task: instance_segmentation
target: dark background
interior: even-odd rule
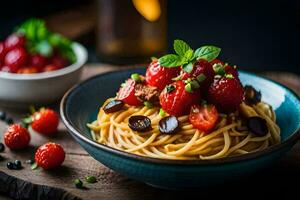
[[[299,47],[300,43],[298,37],[300,34],[300,1],[296,0],[262,0],[258,1],[254,0],[232,1],[204,1],[180,0],[182,1],[168,0],[168,30],[169,52],[172,47],[172,41],[177,38],[181,38],[191,44],[195,48],[204,44],[213,44],[222,48],[221,58],[244,69],[259,71],[264,70],[277,70],[294,72],[300,74],[299,59]],[[0,39],[3,39],[12,29],[16,25],[29,17],[44,17],[50,14],[67,9],[91,3],[91,0],[53,0],[35,1],[32,0],[28,1],[11,1],[2,6],[0,17]],[[88,47],[90,55],[89,62],[95,62],[99,61],[95,55],[94,44],[93,39],[86,41],[81,41]]]

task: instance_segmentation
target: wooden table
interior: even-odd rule
[[[87,154],[71,137],[67,132],[62,122],[59,126],[59,133],[54,137],[45,137],[33,133],[29,148],[18,151],[11,151],[7,148],[1,155],[5,157],[5,160],[0,162],[0,193],[5,191],[5,189],[10,189],[11,194],[2,194],[1,200],[5,196],[10,196],[20,200],[24,192],[36,187],[40,193],[48,193],[47,197],[43,197],[39,199],[85,199],[89,200],[96,199],[106,199],[110,200],[121,199],[182,199],[181,197],[187,198],[191,195],[197,195],[202,198],[211,198],[221,195],[225,197],[243,195],[256,197],[259,192],[263,192],[263,196],[270,196],[271,194],[282,195],[295,195],[298,187],[291,184],[291,180],[300,178],[300,143],[298,143],[288,155],[282,159],[274,166],[246,179],[212,188],[204,188],[196,190],[182,191],[169,191],[154,188],[121,175],[107,168]],[[58,169],[47,171],[40,168],[33,170],[30,169],[30,165],[25,163],[25,160],[33,158],[36,148],[47,141],[53,141],[62,145],[66,152],[66,158],[62,166]],[[263,74],[292,88],[300,95],[300,77],[294,74],[269,72]],[[94,65],[86,67],[82,77],[85,79],[96,74],[117,69],[119,68],[106,65],[97,66]],[[97,177],[97,183],[93,184],[83,183],[88,189],[77,189],[73,184],[74,179],[79,178],[83,180],[86,175],[92,175]],[[8,170],[6,167],[6,162],[18,159],[22,161],[24,169],[20,170]],[[0,108],[0,110],[4,110],[17,121],[26,113],[24,111]],[[12,176],[24,181],[17,182],[16,188],[3,188],[10,184],[6,181]],[[4,123],[0,122],[0,134],[2,135],[6,126]],[[35,199],[38,195],[38,193],[29,193],[28,199]],[[24,191],[21,187],[23,183],[28,183]],[[65,191],[52,189],[53,187],[62,189]],[[59,107],[54,105],[56,109]]]

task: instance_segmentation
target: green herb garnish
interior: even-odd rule
[[[16,34],[20,34],[25,36],[27,40],[26,47],[30,53],[38,53],[44,56],[49,57],[53,55],[54,49],[58,49],[60,53],[64,58],[69,60],[72,63],[76,62],[76,56],[72,48],[72,42],[68,39],[60,34],[54,33],[48,30],[46,26],[44,21],[40,19],[33,18],[26,21],[18,27],[16,29]]]
[[[152,108],[153,106],[154,105],[150,102],[148,101],[144,101],[146,102],[143,102],[144,106],[146,106],[148,108]]]
[[[136,82],[141,82],[141,79],[139,74],[135,73],[131,75],[131,79],[132,79]]]
[[[167,93],[169,93],[173,91],[174,89],[175,91],[175,86],[173,85],[167,85],[166,87]]]
[[[97,180],[95,176],[86,176],[85,178],[86,182],[90,183],[94,183],[98,181]]]
[[[38,166],[36,162],[35,162],[31,165],[31,169],[34,170],[38,168]]]
[[[159,113],[159,114],[161,117],[165,117],[166,113],[165,112],[161,107]]]
[[[74,186],[75,184],[76,188],[83,188],[83,184],[81,180],[79,179],[75,179],[74,182]]]
[[[158,59],[159,63],[161,66],[169,68],[182,66],[184,71],[185,71],[189,73],[193,70],[193,65],[196,61],[200,59],[204,59],[208,61],[209,62],[217,58],[221,50],[220,48],[213,46],[204,46],[199,48],[194,51],[186,42],[176,39],[173,44],[176,54],[168,54]]]

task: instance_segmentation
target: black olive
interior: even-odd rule
[[[0,120],[5,120],[6,118],[6,113],[4,111],[0,111]]]
[[[111,113],[116,112],[120,110],[121,110],[124,105],[124,102],[120,100],[113,100],[111,101],[104,106],[103,109],[105,113]]]
[[[151,130],[152,126],[151,128],[151,121],[148,117],[140,115],[135,115],[137,116],[132,116],[129,118],[128,125],[132,130],[140,132],[145,132]]]
[[[257,103],[261,101],[261,92],[256,90],[252,86],[248,85],[247,84],[244,88],[245,94],[245,101],[248,105],[252,105]]]
[[[269,132],[266,120],[260,117],[254,116],[256,117],[252,117],[248,118],[248,120],[247,125],[249,130],[254,134],[258,136],[264,136]]]
[[[159,122],[159,131],[164,134],[173,134],[177,132],[179,128],[179,123],[178,119],[174,116],[169,116],[162,118]]]
[[[7,168],[10,169],[14,169],[14,163],[10,162],[7,163]]]
[[[3,143],[0,143],[0,152],[3,152],[5,149],[5,147]]]

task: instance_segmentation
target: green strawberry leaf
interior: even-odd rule
[[[184,57],[186,52],[189,50],[192,50],[190,46],[185,42],[182,40],[176,39],[175,41],[174,39],[174,44],[173,44],[175,52],[181,57]]]
[[[199,48],[195,51],[195,55],[198,61],[198,59],[204,59],[208,61],[209,62],[213,60],[218,57],[219,54],[221,50],[220,48],[213,46],[204,46]]]

